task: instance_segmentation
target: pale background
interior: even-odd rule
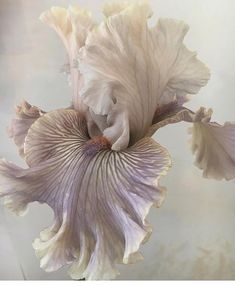
[[[226,182],[202,179],[201,172],[193,164],[194,160],[188,147],[187,123],[180,124],[164,128],[154,137],[162,144],[169,148],[175,164],[163,182],[169,190],[164,205],[159,209],[152,209],[148,218],[154,228],[151,240],[140,248],[146,259],[138,264],[120,267],[121,273],[118,279],[235,279],[235,181]],[[91,9],[96,19],[101,19],[99,12],[100,5],[104,1],[86,0],[0,0],[0,156],[23,165],[14,145],[7,137],[5,130],[13,113],[13,106],[23,98],[35,105],[47,110],[68,106],[70,102],[70,91],[64,76],[59,71],[65,57],[65,51],[57,35],[38,20],[38,14],[54,5],[65,6],[76,3]],[[190,49],[198,51],[199,56],[211,69],[212,77],[209,83],[188,105],[196,110],[200,105],[214,108],[214,119],[221,123],[227,120],[235,120],[235,20],[234,16],[235,0],[158,0],[151,3],[156,17],[170,17],[184,20],[191,26],[185,42]],[[30,206],[29,212],[24,218],[11,215],[0,206],[0,279],[69,279],[64,269],[55,273],[46,273],[39,268],[39,263],[34,254],[31,244],[40,231],[51,223],[52,211],[46,206],[35,203]]]

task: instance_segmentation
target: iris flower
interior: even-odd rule
[[[211,121],[212,109],[201,108],[195,112],[183,107],[185,103],[207,83],[210,76],[208,68],[198,59],[196,54],[186,48],[183,41],[189,27],[181,21],[170,19],[159,19],[156,25],[150,26],[147,21],[153,13],[146,1],[132,3],[119,1],[106,4],[103,9],[105,18],[99,25],[93,21],[89,12],[79,7],[72,6],[68,8],[53,7],[40,16],[41,20],[55,30],[62,40],[68,55],[68,71],[73,94],[71,107],[46,112],[24,101],[16,110],[16,115],[11,124],[9,131],[28,167],[24,169],[3,159],[0,162],[0,195],[5,198],[5,205],[16,214],[24,214],[28,204],[35,201],[49,205],[54,210],[54,222],[52,226],[43,230],[33,244],[36,254],[40,259],[40,266],[47,271],[55,271],[65,265],[70,264],[69,273],[73,279],[113,279],[118,273],[115,265],[121,263],[127,264],[135,262],[142,258],[138,247],[149,239],[152,230],[145,218],[152,206],[160,206],[164,198],[165,190],[159,183],[159,179],[166,174],[171,165],[169,152],[151,137],[157,130],[169,124],[184,121],[191,123],[192,149],[196,156],[196,163],[205,177],[219,179],[231,179],[235,177],[235,126],[232,122],[221,125]]]

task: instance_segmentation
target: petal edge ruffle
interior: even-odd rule
[[[24,100],[16,107],[16,118],[13,118],[8,129],[8,133],[9,137],[13,139],[15,143],[18,148],[20,156],[24,157],[24,146],[25,138],[31,125],[41,116],[46,113],[45,112],[38,108],[29,104],[29,103]]]

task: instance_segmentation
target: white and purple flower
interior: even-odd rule
[[[208,68],[190,51],[184,46],[183,39],[188,30],[188,26],[182,22],[170,19],[159,19],[155,26],[149,28],[148,21],[152,13],[147,1],[132,3],[118,1],[104,6],[105,20],[99,24],[94,23],[89,12],[79,7],[60,8],[55,6],[42,14],[40,19],[54,29],[61,38],[67,51],[70,82],[73,90],[72,107],[46,112],[24,101],[16,110],[16,117],[12,121],[9,132],[29,168],[23,169],[3,159],[0,162],[0,196],[4,197],[6,206],[18,214],[23,214],[29,203],[35,201],[48,204],[54,211],[54,224],[43,231],[33,245],[41,263],[41,267],[47,271],[54,271],[67,264],[71,265],[69,272],[73,279],[112,279],[118,274],[116,263],[132,263],[142,258],[138,251],[141,243],[146,242],[151,233],[151,227],[145,219],[152,205],[159,207],[164,199],[165,188],[159,185],[159,179],[171,167],[171,159],[167,150],[150,137],[159,129],[166,125],[182,121],[186,121],[192,124],[192,149],[196,156],[196,163],[202,170],[205,177],[219,179],[231,179],[235,177],[235,124],[227,123],[220,125],[211,121],[212,111],[200,108],[196,113],[184,107],[184,103],[189,100],[189,95],[196,94],[200,88],[206,85],[210,76]]]

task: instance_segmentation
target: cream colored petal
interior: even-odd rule
[[[112,16],[119,13],[125,9],[129,6],[129,2],[127,1],[112,1],[105,3],[103,6],[103,14],[107,17]]]
[[[60,7],[53,7],[49,10],[44,12],[40,15],[40,20],[52,28],[56,30],[56,32],[60,35],[64,42],[65,40],[66,42],[66,37],[72,32],[72,28],[71,21],[70,21],[67,9]]]
[[[69,82],[70,80],[73,91],[73,104],[75,109],[86,110],[86,107],[82,103],[80,99],[79,93],[82,83],[82,79],[77,66],[77,58],[79,49],[84,45],[88,32],[94,28],[94,24],[91,18],[91,13],[88,11],[77,6],[71,6],[67,9],[60,7],[53,7],[49,10],[44,12],[40,15],[40,20],[47,25],[55,30],[62,40],[64,44],[68,54],[68,61],[70,73]]]
[[[116,263],[132,263],[142,257],[138,252],[141,243],[147,240],[151,232],[151,228],[146,221],[146,217],[152,204],[159,205],[162,201],[165,192],[158,184],[159,177],[165,174],[170,164],[168,152],[151,138],[144,138],[125,151],[117,152],[110,150],[108,145],[105,145],[105,139],[101,137],[90,141],[84,119],[76,110],[59,110],[48,113],[36,121],[32,126],[27,136],[25,149],[27,162],[31,167],[27,169],[23,169],[5,161],[0,161],[0,182],[1,196],[8,197],[8,206],[14,211],[19,213],[25,209],[28,203],[35,201],[48,204],[54,211],[54,223],[52,227],[43,231],[40,236],[33,244],[37,255],[41,261],[41,266],[47,271],[54,271],[66,264],[71,264],[70,275],[75,279],[107,279],[114,278],[117,274]]]
[[[84,85],[81,91],[83,102],[89,106],[95,114],[113,118],[107,134],[104,130],[105,135],[111,141],[113,150],[121,150],[134,143],[144,136],[151,125],[156,109],[175,100],[179,102],[184,102],[188,93],[195,93],[206,84],[209,77],[208,69],[196,58],[195,54],[186,49],[183,44],[183,40],[188,28],[183,22],[162,18],[154,28],[149,28],[147,21],[152,12],[147,2],[130,5],[119,13],[109,17],[89,34],[85,45],[81,50],[79,57],[80,61],[79,68],[84,77]],[[116,114],[117,118],[112,115]]]
[[[24,156],[24,146],[25,138],[31,125],[41,116],[45,113],[45,112],[36,107],[31,105],[27,102],[22,100],[21,104],[16,107],[16,118],[12,119],[11,123],[8,129],[8,133],[11,138],[12,138],[19,149],[19,153],[23,158]]]
[[[103,14],[107,17],[109,17],[118,14],[122,12],[126,9],[132,6],[138,2],[136,1],[119,1],[115,0],[117,1],[110,1],[104,4],[103,7]],[[148,4],[150,2],[147,0],[145,1],[138,1],[140,2]],[[148,15],[151,16],[151,14]]]

